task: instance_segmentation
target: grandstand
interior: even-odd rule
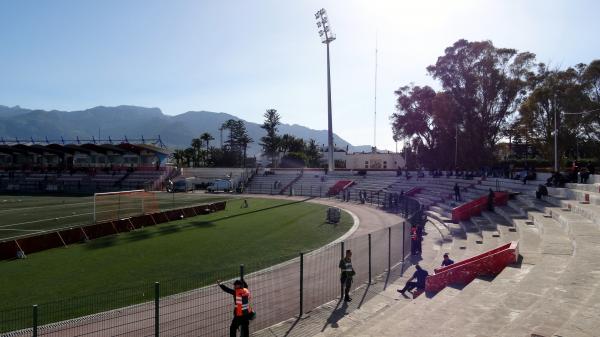
[[[471,180],[441,177],[429,177],[418,179],[401,179],[389,186],[388,191],[413,190],[417,199],[429,208],[424,252],[419,263],[432,273],[442,260],[442,254],[448,252],[456,262],[493,249],[507,242],[518,242],[519,262],[505,269],[495,277],[480,277],[465,285],[459,284],[425,296],[404,299],[394,291],[401,287],[414,270],[411,266],[392,286],[378,289],[379,293],[366,303],[356,306],[352,304],[344,311],[352,311],[351,315],[337,320],[335,328],[321,329],[315,336],[397,336],[400,331],[407,335],[430,336],[598,336],[600,310],[597,305],[600,299],[600,263],[597,258],[600,251],[600,183],[598,175],[592,178],[592,184],[569,184],[564,188],[548,188],[549,196],[536,199],[535,191],[545,180],[533,181],[526,185],[516,180],[475,178]],[[505,205],[497,205],[493,212],[485,210],[479,215],[458,223],[452,221],[453,209],[488,193],[490,188],[508,191],[512,196]],[[311,323],[299,322],[287,336],[305,335]],[[459,183],[464,201],[459,203],[452,201],[454,183]],[[256,335],[263,336],[290,328],[290,324],[282,324],[279,331],[277,325]],[[339,304],[329,303],[333,311],[341,310]]]
[[[152,145],[123,143],[117,145],[88,143],[86,144],[51,144],[47,145],[31,144],[0,145],[0,191],[33,193],[44,192],[88,193],[150,188],[156,189],[161,187],[163,181],[172,175],[173,171],[165,166],[169,151]]]

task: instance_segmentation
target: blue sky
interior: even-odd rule
[[[0,0],[0,104],[33,108],[70,110],[126,104],[161,108],[165,114],[177,114],[192,110],[205,110],[231,113],[250,121],[260,122],[265,108],[278,108],[284,122],[300,124],[325,130],[327,121],[325,50],[318,37],[313,13],[321,7],[326,8],[338,39],[331,44],[334,131],[355,145],[373,144],[374,77],[375,37],[377,32],[379,49],[377,143],[380,148],[394,149],[388,116],[394,111],[394,90],[405,84],[435,84],[426,74],[426,66],[432,64],[447,46],[461,38],[472,40],[491,39],[495,45],[536,53],[540,61],[563,67],[600,58],[600,46],[598,42],[600,1],[529,1],[525,0],[433,1],[359,1],[355,0],[313,1],[257,0],[253,1],[145,0],[128,1],[54,0]]]

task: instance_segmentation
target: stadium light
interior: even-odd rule
[[[328,170],[333,172],[335,168],[333,155],[334,151],[332,123],[332,113],[331,94],[330,59],[329,44],[336,39],[336,37],[331,28],[327,13],[325,9],[321,9],[315,13],[315,17],[319,35],[322,43],[326,44],[327,56],[327,85],[328,107],[328,149],[329,147],[328,156]]]

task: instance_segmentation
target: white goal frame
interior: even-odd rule
[[[142,193],[142,192],[146,193],[147,191],[143,189],[139,189],[141,190],[134,190],[122,191],[110,192],[94,193],[93,202],[93,223],[95,224],[97,220],[96,213],[96,200],[97,196],[116,195],[121,195],[137,193]],[[142,198],[142,214],[144,210],[144,201]]]

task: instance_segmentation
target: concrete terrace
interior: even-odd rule
[[[422,256],[398,266],[388,274],[381,275],[374,284],[361,286],[354,294],[355,301],[348,305],[337,301],[328,303],[308,314],[306,318],[284,322],[254,334],[252,336],[342,336],[379,337],[405,335],[424,336],[489,336],[588,337],[600,335],[600,229],[600,181],[594,176],[591,184],[568,184],[566,188],[549,188],[549,196],[541,200],[535,199],[535,190],[541,181],[530,182],[525,186],[521,182],[502,179],[474,180],[439,178],[425,178],[417,181],[414,176],[410,181],[400,179],[386,187],[386,191],[407,190],[417,185],[424,188],[416,197],[428,208],[428,221]],[[466,286],[446,288],[436,294],[429,294],[413,299],[401,296],[395,289],[401,288],[414,271],[414,263],[418,262],[431,273],[440,263],[445,251],[456,261],[473,256],[513,240],[519,240],[520,262],[508,267],[494,278],[478,278]],[[518,192],[507,204],[458,224],[452,223],[450,213],[457,204],[452,198],[454,183],[460,184],[463,200],[467,201],[486,194],[490,188]]]

